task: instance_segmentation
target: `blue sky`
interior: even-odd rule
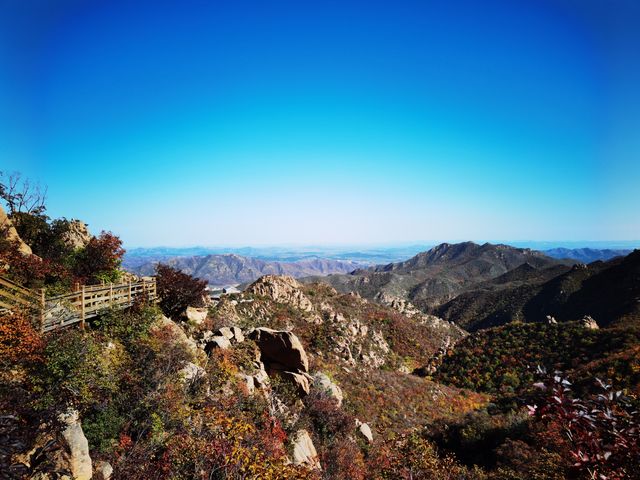
[[[128,246],[174,245],[379,244],[467,240],[640,240],[640,32],[640,3],[630,0],[331,2],[1,0],[0,5],[0,169],[16,170],[49,186],[49,215],[86,219],[93,230],[108,229],[118,233]]]

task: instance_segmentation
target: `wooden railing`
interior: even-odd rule
[[[0,276],[0,312],[13,309],[17,306],[22,309],[30,309],[38,307],[40,299],[39,295],[32,291],[6,278]]]
[[[31,311],[42,332],[46,332],[76,324],[84,329],[86,321],[109,309],[122,309],[131,306],[138,299],[153,301],[157,300],[156,282],[154,277],[148,277],[136,282],[87,286],[78,287],[76,291],[51,297],[46,297],[43,290],[37,293],[16,284],[0,276],[0,310],[11,310],[15,308],[27,309]]]

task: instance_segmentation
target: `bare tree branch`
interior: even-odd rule
[[[16,172],[10,174],[0,171],[0,198],[6,202],[9,213],[12,216],[18,213],[24,213],[36,215],[44,214],[46,208],[47,187],[42,188],[39,183],[34,184],[28,179],[23,178],[21,174]]]

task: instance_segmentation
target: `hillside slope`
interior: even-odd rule
[[[572,261],[553,259],[537,251],[487,243],[480,245],[470,242],[455,244],[443,243],[404,262],[358,270],[348,275],[332,275],[325,278],[313,278],[305,281],[323,281],[329,283],[341,292],[355,291],[366,298],[373,299],[382,295],[408,300],[421,309],[428,312],[466,291],[474,288],[483,282],[490,280],[526,263],[538,270],[559,265],[570,265]]]
[[[502,276],[479,285],[472,290],[465,292],[438,308],[436,313],[443,318],[454,322],[471,331],[516,321],[535,322],[544,321],[548,314],[560,321],[578,320],[587,315],[591,316],[602,326],[625,321],[632,322],[640,319],[640,251],[636,250],[626,257],[619,257],[607,262],[596,261],[588,265],[578,264],[573,267],[557,266],[545,269],[538,269],[525,265]]]

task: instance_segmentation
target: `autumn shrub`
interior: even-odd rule
[[[542,444],[565,454],[565,461],[573,475],[579,478],[592,478],[616,480],[640,478],[640,415],[622,391],[617,391],[610,385],[596,378],[598,392],[583,398],[576,397],[573,391],[571,382],[557,371],[547,381],[536,384],[542,391],[537,403],[529,408],[531,413],[537,421],[539,440]]]
[[[433,444],[418,432],[409,432],[381,443],[373,450],[367,460],[368,478],[379,480],[430,480],[434,479],[443,480],[483,480],[487,476],[477,468],[469,469],[461,465],[451,456],[439,455]]]
[[[19,249],[17,242],[4,239],[0,239],[0,265],[3,269],[2,274],[8,277],[15,282],[25,287],[34,289],[44,287],[47,278],[56,275],[56,268],[49,261],[41,259],[34,255],[25,255]]]
[[[103,404],[93,406],[84,413],[82,421],[82,428],[91,449],[102,454],[110,453],[114,447],[121,432],[126,422],[126,416],[124,415],[116,402],[111,401]]]
[[[156,307],[149,305],[136,305],[135,308],[124,310],[109,310],[92,321],[92,327],[103,334],[109,337],[120,341],[127,346],[131,346],[142,339],[147,337],[151,327],[159,315],[159,311]]]
[[[497,460],[496,449],[510,438],[522,438],[528,431],[528,416],[522,410],[510,411],[506,413],[497,412],[492,414],[486,408],[466,414],[457,420],[437,421],[430,426],[428,437],[442,449],[454,453],[458,459],[467,465],[479,465],[485,467],[493,467]]]
[[[44,343],[41,335],[34,327],[28,316],[22,313],[8,313],[0,316],[0,370],[3,372],[10,368],[18,366],[27,366],[39,363],[43,360],[43,353]]]
[[[568,370],[587,363],[605,360],[618,351],[622,351],[640,343],[640,334],[634,329],[608,329],[593,330],[585,328],[576,321],[560,324],[511,324],[477,332],[460,341],[443,359],[434,377],[438,381],[477,391],[495,394],[504,398],[518,396],[529,390],[537,378],[537,366],[543,366],[549,370],[557,369]],[[609,379],[618,376],[614,364],[605,362],[613,370],[603,371]]]
[[[324,392],[317,390],[313,390],[310,394],[305,397],[305,407],[303,414],[309,423],[309,425],[323,443],[328,443],[334,440],[338,437],[352,434],[355,430],[355,418],[350,415],[338,406],[336,399],[329,396]]]
[[[568,473],[562,457],[558,452],[535,446],[521,440],[508,438],[495,451],[498,461],[496,468],[489,472],[489,479],[494,480],[567,480]]]
[[[43,393],[42,402],[46,405],[63,401],[74,406],[82,411],[109,399],[120,390],[120,377],[124,374],[128,359],[126,353],[116,346],[108,347],[102,344],[91,335],[72,329],[49,335],[44,351],[45,360],[43,368],[36,372],[39,387]]]
[[[92,237],[88,244],[83,249],[76,253],[73,269],[75,277],[82,283],[92,284],[104,282],[113,282],[118,280],[120,275],[119,266],[120,268],[125,251],[122,247],[122,241],[117,236],[110,232],[103,231],[98,237]]]
[[[160,307],[164,314],[172,318],[176,319],[185,311],[188,306],[199,307],[204,305],[204,298],[206,294],[207,281],[199,280],[167,265],[159,264],[157,267],[157,274],[156,278],[157,292],[160,299]]]

